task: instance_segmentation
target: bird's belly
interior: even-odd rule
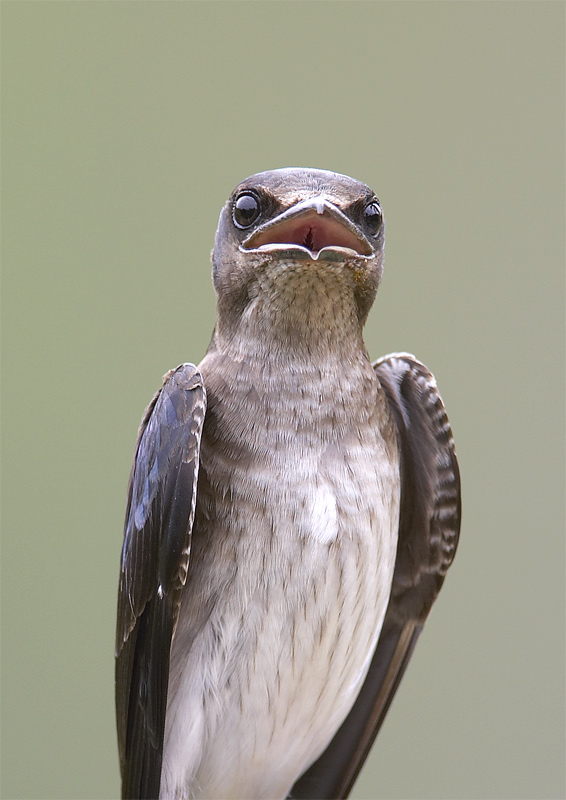
[[[398,465],[375,458],[355,473],[345,464],[339,469],[297,467],[296,472],[267,476],[247,469],[245,482],[232,475],[230,514],[226,515],[203,487],[189,580],[172,649],[168,710],[165,739],[161,797],[189,798],[284,798],[298,777],[325,748],[351,708],[366,675],[387,606],[395,556],[398,521]]]

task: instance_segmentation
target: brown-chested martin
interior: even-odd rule
[[[213,799],[347,798],[395,693],[421,629],[456,551],[460,518],[459,473],[449,424],[433,375],[410,354],[392,354],[371,364],[361,333],[383,273],[384,223],[379,200],[368,186],[346,176],[322,170],[290,168],[256,174],[237,186],[221,212],[213,255],[213,280],[217,295],[217,323],[209,350],[198,367],[187,363],[168,373],[142,419],[129,486],[118,600],[116,659],[116,705],[123,798]]]

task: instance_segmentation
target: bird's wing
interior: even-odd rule
[[[401,485],[399,539],[390,600],[374,656],[366,680],[350,713],[326,750],[295,784],[290,796],[296,800],[311,798],[335,800],[348,796],[378,732],[409,661],[423,624],[440,589],[447,570],[453,560],[458,542],[461,510],[459,473],[450,426],[433,376],[424,365],[408,354],[393,354],[378,360],[373,366],[385,393],[397,427],[401,458]]]
[[[195,512],[200,443],[206,407],[206,392],[200,375],[192,364],[184,364],[166,375],[161,389],[152,400],[141,423],[129,485],[118,599],[116,646],[116,711],[123,798],[158,798],[159,793],[171,642],[179,610],[181,591],[187,576],[192,526]]]

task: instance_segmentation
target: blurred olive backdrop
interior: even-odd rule
[[[564,794],[564,595],[563,460],[564,4],[560,2],[2,2],[3,329],[2,795],[6,798],[117,798],[119,791],[113,704],[114,613],[126,485],[139,418],[166,370],[185,360],[201,360],[216,317],[208,261],[219,209],[236,183],[255,171],[290,165],[323,167],[357,176],[378,191],[387,219],[387,270],[365,333],[372,358],[397,349],[414,352],[435,372],[453,424],[463,479],[464,517],[460,550],[354,796],[358,798],[563,798]]]

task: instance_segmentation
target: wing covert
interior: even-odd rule
[[[374,656],[368,674],[352,710],[325,751],[297,782],[289,796],[294,800],[313,798],[335,800],[348,797],[384,719],[411,656],[424,622],[441,587],[447,570],[454,558],[459,536],[461,509],[459,472],[450,425],[433,374],[410,354],[399,353],[386,356],[374,363],[374,369],[388,401],[396,425],[401,458],[401,484],[399,538],[390,600]]]
[[[188,568],[191,534],[195,511],[201,435],[206,408],[206,393],[201,376],[192,364],[185,364],[166,374],[161,390],[154,397],[145,413],[140,427],[129,485],[119,587],[116,642],[116,709],[123,798],[158,798],[159,790],[168,680],[170,647]]]

